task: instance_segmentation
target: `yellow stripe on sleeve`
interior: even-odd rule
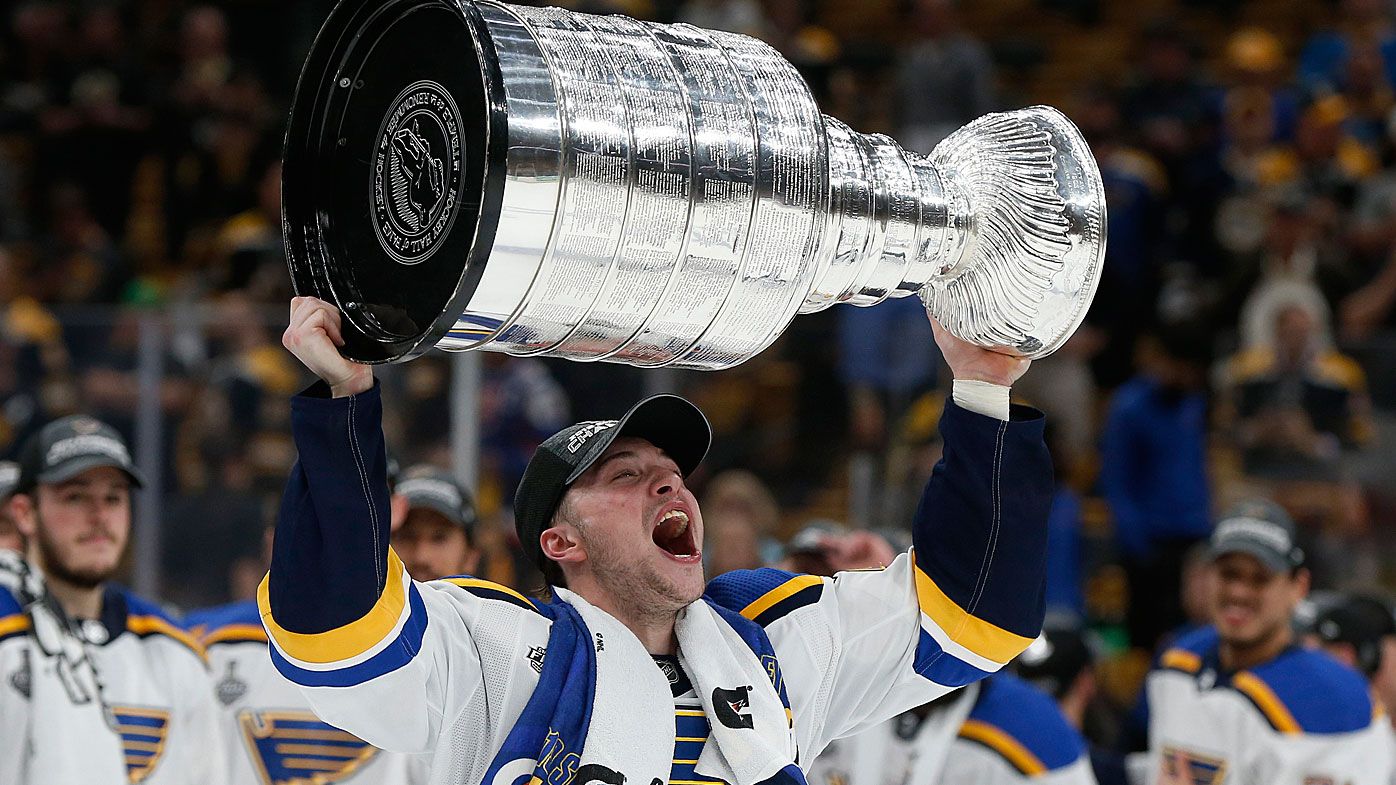
[[[388,552],[388,572],[383,592],[375,604],[364,616],[343,626],[320,633],[306,634],[285,630],[273,618],[269,602],[269,573],[258,587],[258,606],[266,628],[279,647],[286,655],[304,662],[322,664],[340,662],[366,652],[384,639],[396,626],[406,604],[406,595],[403,585],[404,566],[391,547]]]
[[[778,603],[790,597],[804,589],[822,583],[822,577],[810,575],[801,575],[790,579],[769,591],[746,606],[740,612],[743,617],[754,620],[758,616]]]
[[[918,567],[914,569],[919,608],[937,624],[953,641],[980,656],[997,663],[1006,664],[1033,643],[1031,639],[1003,629],[989,622],[974,616],[963,609],[945,594],[925,572]]]
[[[1282,733],[1289,734],[1301,733],[1302,729],[1285,705],[1264,681],[1247,671],[1242,671],[1233,676],[1232,685],[1252,700],[1263,712],[1272,726]]]
[[[1044,763],[1018,741],[994,725],[978,720],[965,720],[958,733],[959,736],[988,746],[1007,760],[1022,773],[1028,776],[1036,776],[1046,773],[1048,769]]]
[[[15,614],[7,617],[0,618],[0,637],[29,630],[32,626],[31,620],[27,614]]]
[[[1180,670],[1189,673],[1197,673],[1201,668],[1201,658],[1196,654],[1183,649],[1168,649],[1160,659],[1160,665],[1165,668]]]
[[[132,615],[127,618],[127,629],[137,635],[160,634],[172,638],[189,648],[202,659],[207,660],[206,654],[202,646],[191,635],[160,617],[151,615]]]

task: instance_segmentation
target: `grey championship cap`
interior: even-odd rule
[[[462,484],[458,482],[452,474],[435,466],[421,464],[409,468],[401,473],[394,490],[395,494],[406,498],[409,509],[429,509],[439,514],[453,524],[463,528],[468,535],[473,534],[478,518],[472,497]]]
[[[624,436],[642,438],[662,450],[677,464],[682,475],[686,477],[697,468],[710,446],[712,434],[708,421],[699,409],[688,401],[675,395],[661,394],[646,399],[633,406],[620,420],[590,421],[571,425],[545,440],[530,459],[516,493],[514,509],[516,530],[523,550],[537,566],[542,567],[544,560],[539,541],[540,534],[546,530],[567,488],[597,460],[617,438]]]
[[[1304,561],[1304,552],[1295,543],[1295,526],[1286,512],[1277,505],[1265,500],[1247,500],[1233,507],[1218,523],[1210,539],[1210,553],[1213,560],[1230,553],[1244,553],[1255,557],[1270,570],[1277,572],[1288,572],[1302,565]]]
[[[14,492],[28,492],[39,484],[54,484],[66,481],[92,468],[110,466],[122,470],[136,487],[144,486],[144,478],[133,462],[125,441],[113,427],[87,415],[72,415],[48,423],[28,440],[21,452],[19,480]]]

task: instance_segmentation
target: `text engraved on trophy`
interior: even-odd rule
[[[372,224],[384,252],[403,264],[423,263],[439,247],[455,218],[461,178],[461,121],[459,111],[449,93],[436,82],[420,81],[406,87],[392,103],[378,133],[372,170]]]

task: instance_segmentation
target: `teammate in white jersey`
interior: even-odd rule
[[[299,685],[323,719],[385,749],[433,755],[432,782],[652,785],[804,783],[803,767],[828,744],[994,672],[1031,642],[1041,627],[1046,519],[1053,483],[1038,412],[1008,406],[1008,388],[1029,363],[969,345],[938,331],[937,339],[957,381],[941,424],[946,449],[912,525],[915,548],[884,569],[825,578],[765,570],[733,572],[703,586],[701,511],[684,481],[705,455],[711,434],[703,414],[681,398],[660,395],[636,405],[622,420],[578,423],[547,439],[532,459],[515,498],[516,525],[523,545],[553,583],[554,602],[534,602],[506,587],[470,578],[414,583],[388,544],[388,505],[379,392],[370,368],[340,357],[339,313],[321,300],[297,297],[283,342],[324,381],[292,400],[292,428],[300,455],[283,499],[270,573],[258,596],[276,668]]]
[[[132,488],[141,486],[141,478],[116,430],[88,416],[71,416],[46,425],[22,449],[20,478],[9,508],[27,542],[27,562],[11,552],[0,561],[0,783],[165,784],[223,783],[226,769],[218,728],[218,708],[201,647],[152,604],[109,582],[124,553],[130,530]]]
[[[228,759],[230,785],[399,785],[424,781],[424,764],[402,754],[383,752],[349,733],[325,723],[314,714],[297,687],[276,671],[268,654],[268,644],[255,601],[249,600],[187,615],[185,622],[197,634],[206,650],[215,681],[215,693],[223,710],[222,727]]]
[[[1213,626],[1184,636],[1160,657],[1160,666],[1146,678],[1146,697],[1149,716],[1149,781],[1160,785],[1386,785],[1391,763],[1382,711],[1372,703],[1363,676],[1323,652],[1298,646],[1291,625],[1292,612],[1308,590],[1309,578],[1291,521],[1281,509],[1267,502],[1248,502],[1237,507],[1219,523],[1210,540],[1214,563]]]

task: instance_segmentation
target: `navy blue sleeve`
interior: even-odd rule
[[[291,400],[291,428],[299,456],[285,488],[276,528],[268,585],[269,606],[278,625],[294,633],[315,634],[341,627],[364,616],[373,608],[385,586],[390,531],[389,502],[380,387],[377,381],[372,389],[350,397],[332,398],[322,381]]]
[[[964,410],[952,401],[947,403],[940,426],[945,452],[927,484],[913,523],[918,601],[926,613],[943,629],[965,630],[964,644],[973,652],[997,663],[1007,662],[1039,634],[1043,620],[1048,519],[1054,486],[1053,467],[1043,438],[1044,420],[1039,411],[1014,405],[1009,422]]]

